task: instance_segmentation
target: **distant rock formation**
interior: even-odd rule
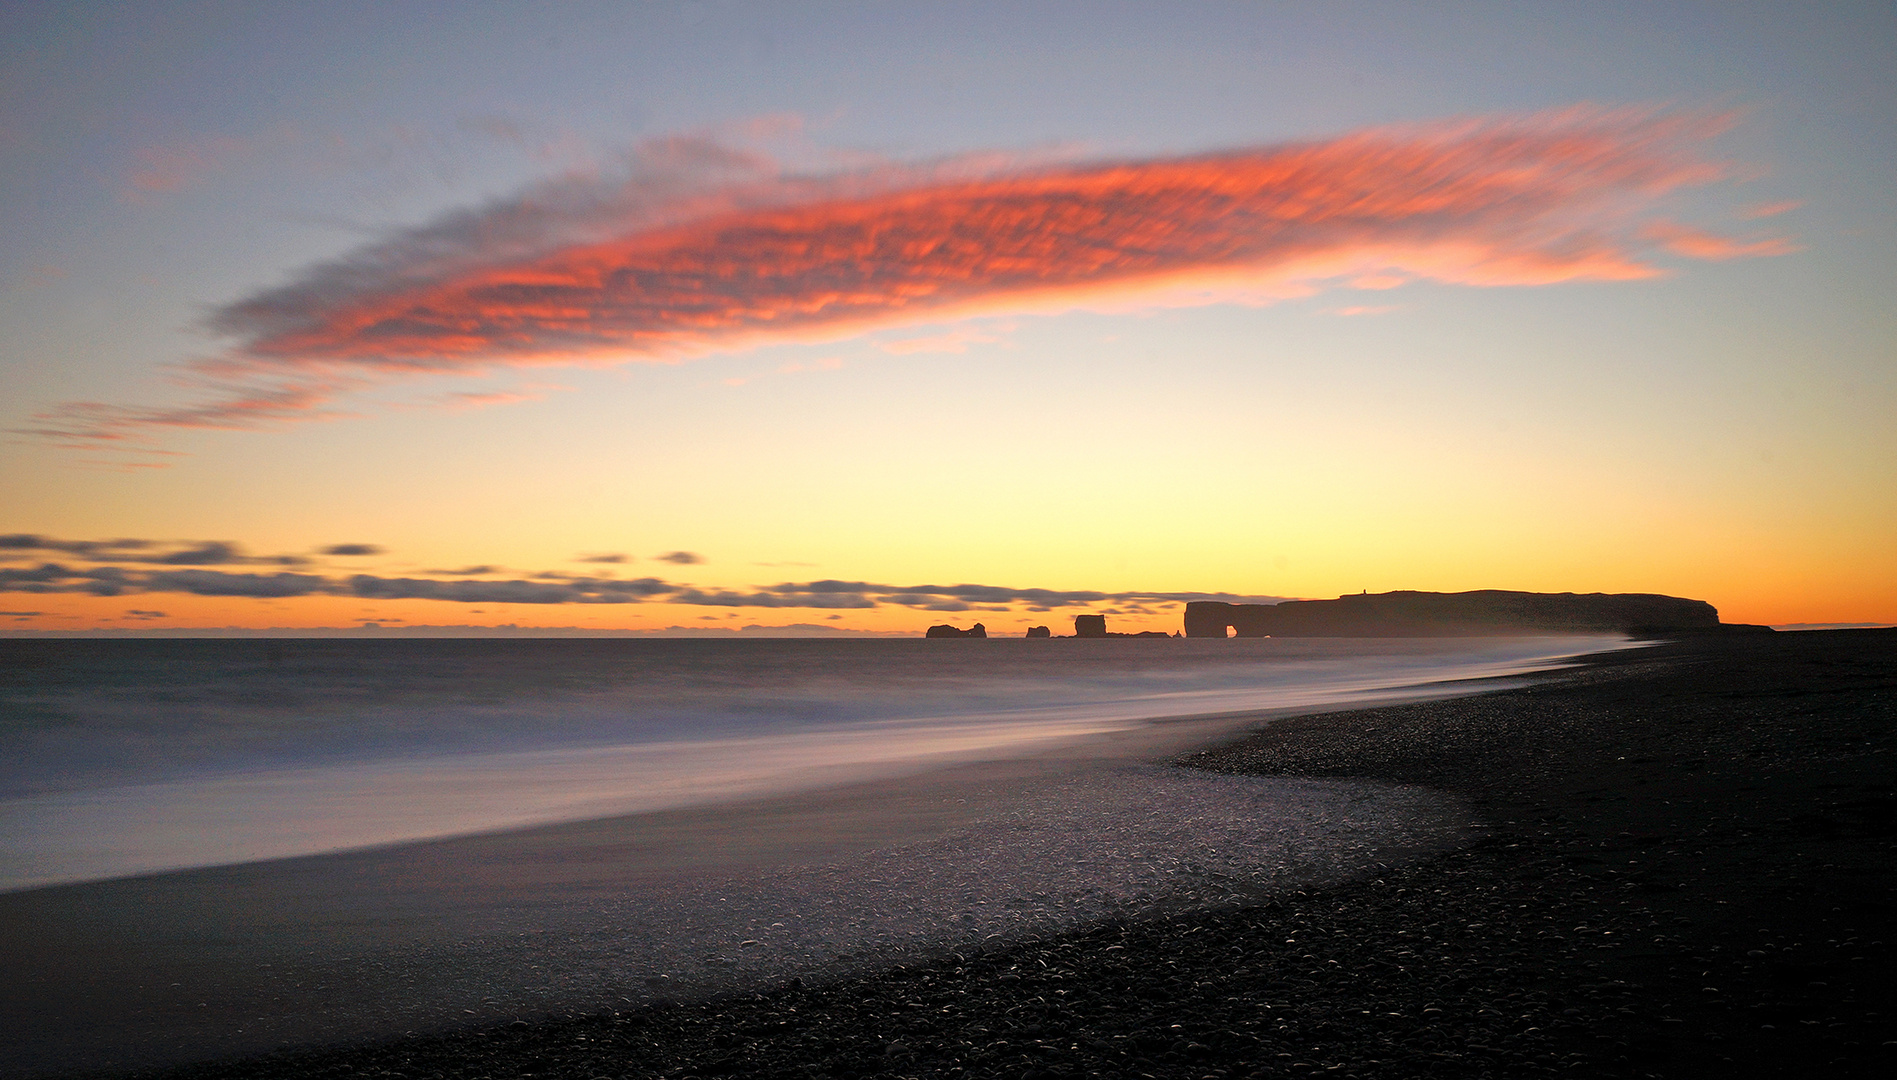
[[[1037,638],[1051,638],[1051,632],[1049,627],[1043,625],[1031,627],[1026,631],[1025,637],[1030,639]]]
[[[1112,632],[1106,631],[1105,615],[1077,615],[1075,619],[1075,638],[1115,639],[1152,638],[1166,639],[1173,636],[1165,632],[1157,631],[1144,631],[1132,633]]]
[[[1721,626],[1716,608],[1706,602],[1652,594],[1551,594],[1493,590],[1457,593],[1399,592],[1342,596],[1335,600],[1287,601],[1268,606],[1201,601],[1186,604],[1185,629],[1187,637],[1225,637],[1229,626],[1238,637],[1294,636],[1323,637],[1483,636],[1528,632],[1643,633],[1716,629]]]
[[[967,630],[961,630],[949,624],[943,624],[931,626],[924,635],[928,638],[986,638],[987,634],[984,625],[978,622]]]

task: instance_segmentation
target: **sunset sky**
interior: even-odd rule
[[[206,628],[566,627],[600,631],[915,632],[942,620],[1008,634],[1106,611],[1114,629],[1178,629],[1181,600],[1311,597],[1396,589],[1659,592],[1711,601],[1729,622],[1897,622],[1897,10],[1890,4],[1015,4],[0,4],[0,632]]]

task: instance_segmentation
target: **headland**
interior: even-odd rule
[[[1183,636],[1195,638],[1332,637],[1467,637],[1519,635],[1620,633],[1639,638],[1720,632],[1770,632],[1770,627],[1723,623],[1716,608],[1706,601],[1657,594],[1549,593],[1491,590],[1444,593],[1405,590],[1385,593],[1345,595],[1332,600],[1288,600],[1270,604],[1244,604],[1219,601],[1188,601],[1184,608]],[[1074,615],[1074,639],[1178,637],[1161,631],[1108,632],[1105,614]],[[985,625],[977,623],[965,631],[947,623],[931,626],[925,636],[932,638],[987,638]],[[1051,638],[1048,627],[1038,625],[1027,632],[1029,638]]]

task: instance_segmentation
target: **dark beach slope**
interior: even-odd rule
[[[1450,789],[1468,799],[1488,825],[1474,846],[1367,881],[1236,909],[1120,924],[831,985],[694,1004],[176,1070],[177,1079],[218,1077],[1027,1076],[1658,1076],[1897,1075],[1897,678],[1897,630],[1705,637],[1612,656],[1533,686],[1474,698],[1301,718],[1187,760],[1204,769],[1371,778]]]

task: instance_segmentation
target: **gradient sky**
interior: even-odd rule
[[[1891,5],[1611,4],[153,4],[0,6],[0,631],[246,627],[824,628],[913,633],[944,619],[1007,633],[1105,610],[1116,629],[1178,628],[1179,601],[1415,590],[1655,591],[1712,601],[1727,620],[1784,624],[1897,621],[1897,15]]]

